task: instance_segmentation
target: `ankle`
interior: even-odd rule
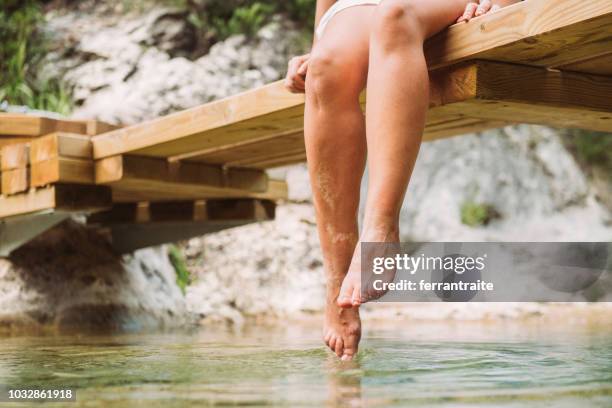
[[[375,214],[367,216],[364,221],[364,226],[361,235],[363,242],[363,238],[375,238],[377,242],[396,241],[399,237],[399,217],[386,215]]]

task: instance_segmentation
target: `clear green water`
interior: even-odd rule
[[[406,327],[367,332],[358,362],[340,363],[320,346],[318,329],[310,328],[277,330],[269,328],[232,333],[221,329],[209,329],[191,333],[100,336],[84,335],[0,338],[0,383],[24,386],[53,387],[71,386],[77,388],[78,401],[64,406],[155,407],[208,406],[351,406],[536,407],[612,407],[612,339],[609,332],[523,332],[520,327],[512,329],[458,327],[439,331],[432,329],[424,334]]]

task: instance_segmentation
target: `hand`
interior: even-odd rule
[[[464,13],[457,19],[456,23],[466,22],[470,20],[471,18],[480,16],[485,14],[489,12],[494,12],[502,8],[498,5],[494,5],[491,0],[474,0],[469,3],[466,6]]]
[[[285,85],[288,90],[293,93],[305,93],[305,84],[308,65],[310,54],[294,57],[289,61],[288,66],[288,70],[287,75],[285,79]]]

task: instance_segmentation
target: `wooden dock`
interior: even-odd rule
[[[0,218],[6,232],[0,235],[3,254],[35,235],[28,221],[47,214],[47,219],[58,219],[76,213],[86,214],[93,224],[111,228],[117,238],[133,231],[120,247],[126,250],[185,237],[175,232],[189,230],[185,225],[199,225],[190,234],[273,218],[273,202],[286,197],[286,185],[267,176],[266,169],[306,161],[303,134],[304,96],[287,93],[280,81],[247,92],[130,127],[117,128],[95,121],[68,121],[20,115],[0,114],[1,177]],[[455,25],[426,42],[425,51],[430,70],[431,98],[424,139],[428,141],[518,123],[529,123],[612,132],[612,0],[528,0],[462,24]],[[201,208],[234,209],[220,217],[219,209],[208,213]],[[29,232],[20,234],[18,229],[27,224]]]

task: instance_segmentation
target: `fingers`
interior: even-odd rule
[[[475,13],[478,8],[478,4],[473,2],[469,2],[471,3],[468,3],[463,14],[457,19],[457,23],[460,23],[465,21],[469,21],[470,19],[474,17]]]
[[[475,12],[475,16],[479,16],[483,15],[489,11],[491,10],[492,4],[491,0],[481,0],[480,4],[477,8]]]
[[[297,73],[303,78],[305,78],[307,71],[308,67],[309,59],[305,59],[307,60],[303,61],[298,69]]]
[[[501,6],[496,4],[491,7],[490,12],[495,12],[501,9]]]
[[[295,57],[290,60],[288,64],[288,70],[287,75],[285,79],[285,86],[290,92],[297,93],[305,93],[305,77],[307,69],[307,64],[309,55],[303,55],[305,56]]]

